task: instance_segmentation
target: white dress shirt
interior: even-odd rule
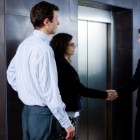
[[[79,115],[80,117],[80,115],[79,111],[75,112],[67,112],[68,116],[72,118],[77,118]]]
[[[11,61],[9,66],[7,70],[7,78],[9,83],[15,91],[17,91],[20,99],[25,105],[34,106],[32,105],[44,106],[48,106],[51,111],[58,120],[62,126],[66,128],[70,126],[71,124],[66,112],[65,111],[65,104],[62,102],[58,87],[58,78],[55,60],[54,58],[54,54],[52,49],[49,45],[49,38],[45,33],[40,31],[41,30],[34,30],[33,34],[29,37],[24,40],[19,46],[15,55]]]

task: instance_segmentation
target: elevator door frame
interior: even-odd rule
[[[78,19],[81,20],[88,21],[88,22],[105,23],[107,26],[107,36],[110,36],[111,20],[111,13],[108,11],[91,8],[83,7],[84,6],[79,6],[78,9],[79,14]],[[111,140],[111,126],[112,128],[111,120],[112,116],[108,114],[111,114],[111,104],[106,103],[106,113],[107,111],[106,117],[107,117],[106,119],[107,123],[106,121],[107,126],[106,131],[106,135],[104,139],[109,140]],[[89,116],[90,115],[88,111],[88,105],[91,101],[90,102],[87,100],[93,100],[91,99],[84,98],[83,100],[84,104],[84,111],[80,118],[82,120],[86,118],[88,119],[85,121],[81,123],[84,123],[79,125],[84,126],[85,130],[89,131],[89,126],[88,122]],[[81,133],[83,136],[81,136],[82,139],[80,140],[91,140],[91,135],[90,137],[87,131],[87,136],[85,136],[83,134],[85,133],[83,128],[79,128]],[[108,81],[106,85],[106,89],[109,85],[110,81],[110,69],[109,69],[111,64],[110,63],[110,59],[107,64],[107,71]],[[87,82],[88,80],[88,75],[87,77],[80,74],[81,72],[79,69],[78,73],[79,71],[80,78],[82,82],[83,83],[87,86],[89,86]],[[111,58],[110,57],[110,53],[109,48],[111,43],[111,39],[107,37],[107,59]],[[84,68],[86,67],[84,63],[83,67]],[[91,13],[95,13],[91,15]],[[95,15],[97,16],[92,16]],[[99,102],[101,101],[96,101]],[[87,125],[86,122],[86,121],[87,121]],[[87,53],[86,51],[85,53]],[[80,59],[79,57],[78,59]],[[85,63],[87,62],[83,62]],[[98,17],[100,18],[97,18]],[[79,60],[78,61],[79,63]]]

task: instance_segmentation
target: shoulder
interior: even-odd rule
[[[65,61],[64,59],[56,59],[56,64],[57,62],[58,67],[66,67],[68,65]]]
[[[30,37],[26,38],[23,42],[24,45],[25,43],[28,47],[29,44],[29,47],[33,48],[35,50],[39,50],[37,51],[44,53],[42,52],[47,53],[45,52],[54,54],[52,49],[49,44],[49,41],[45,41],[38,37],[31,35]]]
[[[137,67],[140,67],[140,57],[138,60]]]
[[[135,73],[139,73],[140,69],[140,60],[139,58],[137,65]]]
[[[58,71],[63,71],[65,73],[69,73],[71,70],[70,64],[64,59],[58,59],[60,60],[56,60],[56,64],[57,64]]]
[[[40,59],[44,60],[43,59],[45,60],[46,58],[46,61],[49,61],[54,59],[54,53],[52,49],[49,45],[50,44],[46,42],[46,43],[43,41],[39,39],[33,39],[35,38],[31,36],[27,38],[22,42],[21,43],[18,48],[17,50],[17,54],[22,55],[20,54],[24,54],[32,56],[34,59],[39,61]]]
[[[140,63],[140,57],[138,60],[138,63]]]

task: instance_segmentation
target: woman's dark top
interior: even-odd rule
[[[138,61],[137,67],[135,73],[130,81],[129,81],[124,85],[121,87],[117,89],[116,90],[120,98],[120,96],[125,96],[132,93],[134,91],[138,88],[137,94],[138,92],[137,96],[136,105],[139,109],[140,107],[140,58]]]
[[[107,97],[107,93],[106,91],[102,91],[85,87],[80,81],[78,74],[76,71],[66,59],[61,59],[56,61],[58,72],[58,83],[60,91],[61,96],[63,101],[66,105],[66,111],[80,111],[82,108],[82,101],[81,96],[87,97],[94,98],[106,99]]]

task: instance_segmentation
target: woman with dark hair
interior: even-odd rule
[[[102,91],[85,87],[80,81],[79,76],[75,69],[74,68],[71,64],[71,57],[74,53],[75,48],[75,44],[73,42],[73,38],[70,34],[64,33],[60,33],[52,37],[50,44],[50,45],[54,51],[56,63],[57,64],[58,76],[58,82],[61,96],[63,101],[66,105],[66,110],[71,121],[72,121],[76,128],[77,129],[76,123],[76,119],[79,115],[79,111],[83,110],[82,109],[82,100],[81,96],[93,98],[98,98],[102,99],[113,100],[117,98],[117,94],[111,91],[111,92]],[[77,134],[75,138],[77,140],[78,138]]]

